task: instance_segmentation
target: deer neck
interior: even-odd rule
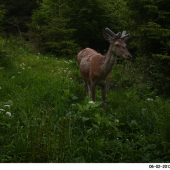
[[[114,65],[116,61],[117,57],[112,49],[113,49],[111,44],[109,48],[109,49],[104,59],[103,68],[102,75],[105,77],[110,73],[113,68]]]

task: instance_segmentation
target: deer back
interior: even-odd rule
[[[101,77],[102,65],[103,65],[105,56],[101,55],[101,54],[96,52],[95,50],[88,48],[85,49],[80,52],[79,53],[77,57],[77,60],[79,65],[80,71],[84,79],[91,80],[98,79],[96,78]]]

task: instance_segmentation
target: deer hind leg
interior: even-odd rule
[[[90,97],[90,88],[87,80],[84,80],[84,87],[85,95],[88,94],[89,99]]]
[[[94,103],[96,101],[95,94],[95,82],[91,81],[91,87],[92,99]]]

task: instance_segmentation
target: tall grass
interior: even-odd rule
[[[109,89],[106,96],[107,103],[106,110],[100,107],[101,93],[99,89],[96,94],[98,102],[94,103],[90,101],[91,99],[85,98],[82,82],[76,59],[69,60],[55,56],[46,56],[32,51],[28,44],[21,44],[15,38],[10,38],[5,45],[1,38],[1,50],[3,54],[0,59],[0,158],[1,162],[116,162],[170,162],[169,154],[170,150],[169,143],[169,132],[170,126],[168,125],[170,100],[161,98],[160,96],[155,96],[154,92],[150,91],[149,85],[140,81],[143,75],[134,66],[129,63],[120,64],[115,66],[112,77],[109,84]]]

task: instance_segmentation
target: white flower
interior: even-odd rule
[[[21,68],[24,69],[26,68]]]
[[[15,76],[12,76],[12,78],[15,78]]]
[[[17,72],[20,74],[22,72]]]
[[[22,63],[22,65],[25,65],[25,63]]]
[[[29,70],[31,67],[28,67]]]
[[[10,112],[6,112],[7,115],[10,116],[11,116],[11,113]]]
[[[72,79],[71,77],[70,79]]]
[[[0,109],[0,111],[6,111],[4,109]]]
[[[51,72],[54,72],[54,70],[51,70]]]
[[[119,122],[119,120],[117,119],[115,119],[115,122]]]
[[[6,107],[10,108],[10,105],[4,105],[4,107]]]
[[[94,104],[94,102],[93,101],[89,101],[90,104]]]
[[[146,99],[149,101],[153,101],[154,100],[150,98]]]
[[[117,140],[119,139],[118,137]]]

